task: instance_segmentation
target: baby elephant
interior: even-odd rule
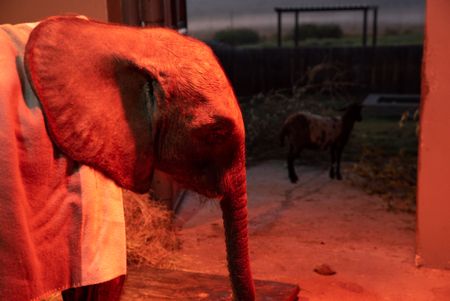
[[[288,172],[291,183],[296,183],[298,179],[294,167],[294,159],[300,155],[301,150],[306,149],[314,149],[325,150],[329,148],[331,152],[331,165],[329,173],[330,178],[342,179],[340,171],[340,164],[342,151],[348,140],[354,125],[355,121],[361,121],[361,104],[350,104],[341,117],[327,117],[313,114],[306,112],[298,112],[288,117],[285,121],[280,134],[281,146],[284,146],[284,142],[286,137],[288,142],[289,148],[287,156]]]

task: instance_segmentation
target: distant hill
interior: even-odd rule
[[[405,10],[411,10],[424,11],[425,4],[425,0],[339,0],[228,0],[224,1],[212,0],[187,0],[188,9],[189,15],[193,18],[223,14],[232,11],[237,14],[258,14],[272,12],[275,6],[285,7],[333,5],[378,5],[381,10],[385,10],[401,12]]]
[[[423,24],[425,5],[425,0],[316,0],[206,0],[187,0],[189,29],[192,31],[203,30],[214,30],[220,28],[232,26],[263,27],[271,27],[275,28],[276,22],[276,15],[273,7],[323,6],[342,5],[377,5],[379,8],[379,18],[381,26],[391,24],[407,25],[410,24]],[[318,15],[307,14],[301,16],[301,21],[315,20],[331,22],[335,21],[338,22],[348,21],[357,24],[361,21],[361,15],[356,13],[350,14],[339,14],[326,14]],[[286,17],[285,22],[292,22],[292,18]]]

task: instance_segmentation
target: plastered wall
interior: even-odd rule
[[[417,231],[417,251],[416,264],[423,266],[442,268],[450,268],[450,37],[449,33],[450,25],[450,0],[427,0],[426,11],[425,45],[422,84],[421,129],[419,152]]]
[[[103,21],[107,21],[107,0],[0,0],[0,24],[9,23],[13,24],[40,20],[48,16],[70,13],[82,14],[94,19]]]

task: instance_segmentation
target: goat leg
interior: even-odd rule
[[[336,179],[338,180],[342,180],[342,178],[340,168],[341,158],[342,152],[342,148],[338,148],[336,152],[336,157],[337,161],[336,166]]]
[[[290,149],[287,157],[287,161],[289,178],[292,183],[296,183],[298,180],[298,178],[295,171],[294,163],[295,159],[295,155],[291,148]]]
[[[335,177],[335,169],[336,155],[336,151],[334,147],[331,147],[330,151],[331,157],[331,164],[329,172],[329,177],[332,179],[336,178]]]

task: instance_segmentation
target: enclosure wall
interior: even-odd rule
[[[107,0],[91,0],[87,1],[73,0],[38,0],[34,1],[24,0],[15,0],[7,1],[5,0],[0,2],[0,24],[9,23],[13,24],[38,21],[48,16],[65,14],[70,13],[81,14],[97,20],[103,21],[107,20]]]
[[[425,266],[443,268],[450,268],[450,140],[450,87],[449,83],[450,77],[450,40],[447,35],[450,27],[450,0],[427,0],[425,45],[422,85],[421,129],[420,144],[418,191],[418,212],[417,263]]]

